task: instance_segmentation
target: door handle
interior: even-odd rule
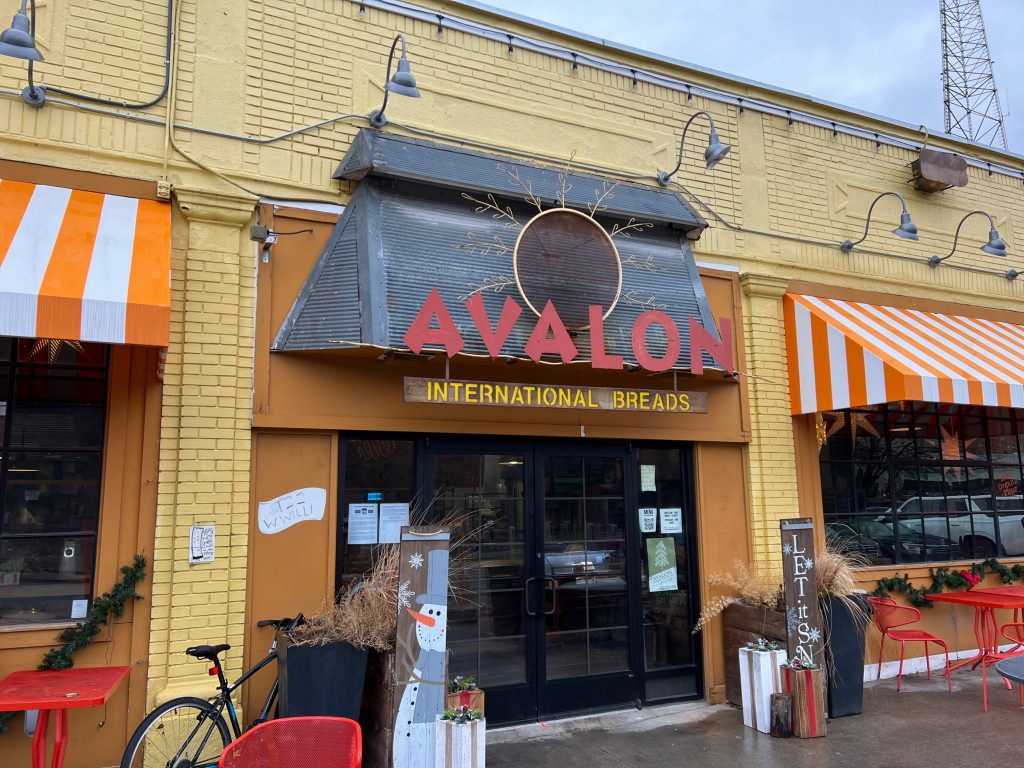
[[[544,615],[553,615],[557,609],[557,580],[552,577],[544,577],[545,582],[549,581],[552,582],[552,605],[550,610],[543,611]]]
[[[531,605],[530,596],[530,587],[531,583],[537,580],[537,577],[528,577],[524,583],[524,595],[525,611],[528,616],[535,616],[537,615],[536,611],[530,609],[530,603]]]

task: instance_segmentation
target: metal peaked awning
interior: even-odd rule
[[[404,350],[404,336],[429,293],[437,288],[465,340],[464,354],[487,356],[488,352],[464,304],[467,297],[479,293],[493,323],[509,295],[524,308],[505,346],[511,356],[521,356],[536,319],[521,298],[514,276],[512,252],[518,229],[507,220],[479,210],[464,194],[483,200],[490,194],[503,209],[508,208],[521,225],[538,212],[524,200],[523,184],[549,209],[561,193],[564,174],[566,206],[586,213],[603,191],[613,186],[595,219],[608,231],[633,219],[654,225],[627,238],[615,237],[621,268],[621,290],[617,304],[606,320],[606,350],[634,363],[630,332],[634,320],[646,310],[658,309],[668,314],[679,328],[683,350],[688,349],[689,319],[694,316],[714,337],[718,336],[689,243],[706,225],[679,196],[669,191],[536,166],[512,159],[363,130],[347,153],[336,176],[359,180],[350,201],[278,333],[272,348],[277,351],[343,349],[361,345]],[[561,283],[585,292],[589,274],[569,273]],[[581,359],[590,359],[589,334],[581,333],[574,339]],[[658,353],[658,339],[650,339],[651,353]]]
[[[792,414],[801,414],[908,400],[1024,408],[1024,326],[978,318],[789,293],[784,298],[784,306]]]
[[[0,179],[0,335],[51,338],[97,342],[166,346],[168,342],[170,306],[170,206],[166,203]]]

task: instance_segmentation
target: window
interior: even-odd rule
[[[878,407],[822,413],[825,442],[819,451],[825,531],[840,548],[862,555],[869,564],[928,562],[1024,555],[1024,500],[1021,441],[1024,430],[1024,410],[902,401]]]
[[[0,338],[0,626],[60,621],[84,617],[92,591],[99,512],[107,378],[107,351],[104,345]]]

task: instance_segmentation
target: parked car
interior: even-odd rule
[[[952,559],[957,551],[957,544],[944,536],[922,532],[902,523],[898,524],[898,530],[894,531],[890,513],[872,518],[865,516],[855,519],[831,521],[825,525],[830,534],[834,531],[836,540],[842,542],[847,551],[860,551],[876,562],[921,562],[929,560],[939,561]]]
[[[868,535],[858,532],[846,522],[830,521],[825,524],[826,532],[830,545],[840,552],[847,553],[856,553],[864,555],[874,562],[880,558],[881,551],[878,542]]]
[[[956,543],[961,557],[987,558],[1001,555],[1016,556],[1024,554],[1024,496],[995,497],[989,496],[949,496],[945,497],[914,497],[903,502],[896,508],[903,524],[915,530],[949,539]],[[996,536],[997,512],[1000,537]]]

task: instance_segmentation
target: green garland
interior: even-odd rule
[[[132,565],[120,568],[122,577],[111,590],[94,599],[85,620],[63,630],[58,637],[58,641],[63,644],[47,651],[38,667],[41,670],[62,670],[74,666],[73,653],[90,645],[99,633],[101,626],[107,624],[111,616],[121,617],[129,601],[142,599],[141,595],[137,594],[136,587],[144,580],[146,563],[145,556],[135,554]],[[13,712],[0,713],[0,734],[5,733]]]
[[[885,598],[892,593],[898,593],[906,596],[911,605],[918,607],[933,607],[934,603],[927,599],[927,595],[970,586],[968,580],[959,570],[963,570],[982,579],[988,573],[999,575],[1004,583],[1011,584],[1024,579],[1024,564],[1018,564],[1008,567],[1000,563],[993,557],[978,563],[973,563],[968,567],[952,571],[944,567],[929,570],[933,584],[922,589],[913,586],[907,573],[879,579],[872,595]]]

